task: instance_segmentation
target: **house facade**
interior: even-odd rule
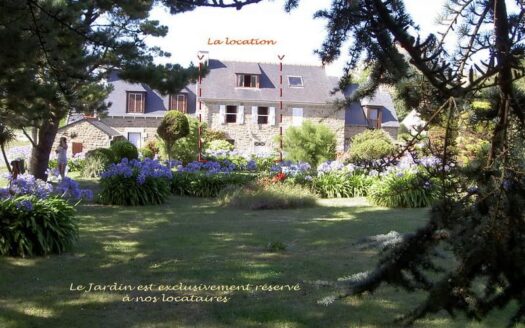
[[[237,150],[246,153],[270,153],[278,147],[276,137],[290,127],[301,125],[305,119],[326,124],[335,132],[337,140],[337,149],[340,153],[347,148],[353,136],[370,128],[382,128],[396,139],[399,125],[392,100],[387,90],[380,88],[373,97],[342,106],[338,105],[358,87],[353,85],[343,92],[333,92],[338,83],[339,78],[328,76],[322,66],[311,66],[265,63],[226,61],[212,59],[207,62],[209,73],[202,80],[200,85],[192,84],[188,85],[177,94],[163,95],[143,84],[132,84],[119,79],[118,74],[113,73],[108,81],[114,87],[107,100],[111,104],[106,115],[96,118],[100,126],[105,126],[109,129],[99,129],[101,134],[107,132],[111,129],[141,148],[148,140],[155,138],[157,127],[167,110],[177,110],[190,115],[200,115],[202,120],[210,129],[224,131]],[[60,130],[57,139],[61,136],[65,136],[75,142],[71,135],[73,124],[79,117],[71,116],[68,124]],[[97,148],[86,139],[83,150]],[[108,139],[108,146],[112,139]]]

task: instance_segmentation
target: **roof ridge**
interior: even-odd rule
[[[211,60],[209,61],[214,60],[222,62],[239,63],[260,64],[266,64],[279,65],[280,63],[281,62],[263,61],[253,61],[237,60],[221,59],[213,58],[208,59]],[[324,70],[324,66],[319,64],[301,64],[287,63],[283,62],[283,65],[288,66],[297,66],[314,67],[323,68]]]

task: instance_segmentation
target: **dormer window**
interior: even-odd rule
[[[187,94],[183,93],[178,93],[180,94],[172,95],[170,97],[169,106],[169,110],[176,110],[186,114],[187,110]]]
[[[302,76],[288,76],[288,81],[289,87],[296,88],[304,87],[303,80]]]
[[[127,113],[144,113],[145,111],[146,97],[147,93],[146,92],[138,91],[139,92],[131,91],[126,91],[127,95],[126,110]]]
[[[382,122],[382,113],[380,108],[376,108],[366,107],[366,113],[369,127],[374,129],[378,129],[381,128]]]
[[[237,74],[237,87],[250,88],[259,88],[260,82],[260,76],[255,74]]]

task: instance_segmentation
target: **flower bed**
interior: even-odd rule
[[[170,187],[172,176],[171,170],[157,161],[147,158],[141,161],[135,159],[130,161],[125,157],[120,163],[110,165],[108,169],[101,174],[100,184],[101,190],[99,199],[101,203],[115,205],[127,205],[131,206],[159,204],[164,203],[170,194]]]
[[[78,183],[68,178],[64,179],[56,186],[35,178],[31,175],[25,174],[13,179],[9,176],[10,186],[6,188],[0,189],[0,255],[22,256],[45,255],[55,253],[61,253],[69,249],[78,236],[78,229],[74,217],[75,210],[73,201],[79,201],[83,199],[92,199],[92,191],[80,189]]]

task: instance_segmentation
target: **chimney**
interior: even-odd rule
[[[205,65],[207,66],[209,63],[209,52],[207,51],[198,51],[197,55],[199,62],[201,62]]]

